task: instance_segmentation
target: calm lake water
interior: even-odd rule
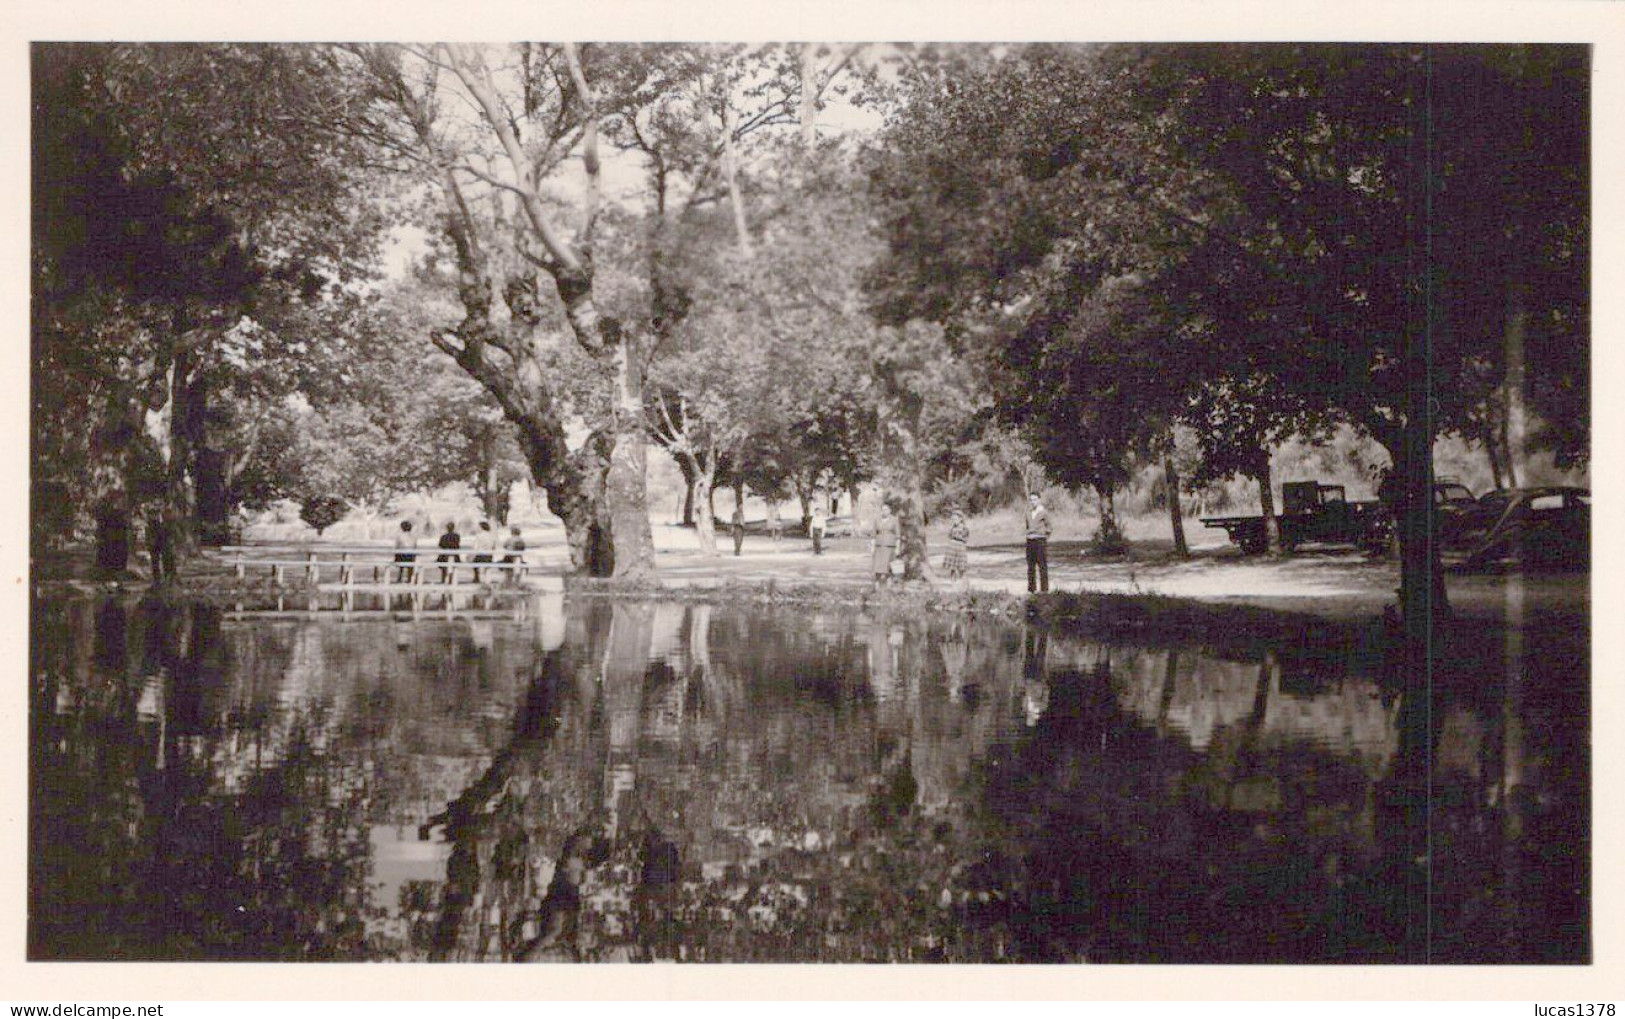
[[[944,618],[893,620],[850,612],[583,600],[443,601],[260,605],[257,612],[126,599],[37,601],[32,629],[28,940],[31,959],[1130,962],[1583,962],[1590,959],[1588,697],[1585,661],[1495,670],[1408,696],[1373,663],[1264,653],[1239,661],[1192,647],[1116,646],[1049,637],[1016,623]]]

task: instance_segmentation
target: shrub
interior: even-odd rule
[[[347,505],[341,499],[331,496],[315,496],[305,501],[300,508],[300,518],[317,532],[318,536],[329,527],[344,517]]]

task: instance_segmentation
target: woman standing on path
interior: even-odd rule
[[[944,573],[951,579],[964,579],[968,556],[968,541],[969,533],[968,524],[962,510],[954,509],[952,516],[952,522],[948,533],[949,547],[943,561]]]
[[[883,583],[889,583],[891,572],[891,562],[895,554],[899,539],[899,527],[898,522],[890,507],[883,503],[882,515],[876,526],[875,536],[873,542],[872,571],[877,588]]]

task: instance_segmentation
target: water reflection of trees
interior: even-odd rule
[[[360,890],[366,855],[354,836],[358,789],[316,749],[322,718],[284,715],[276,763],[248,774],[231,768],[256,748],[242,744],[223,754],[219,615],[211,610],[174,611],[156,602],[107,601],[96,608],[89,628],[76,606],[62,622],[45,616],[35,634],[35,671],[30,842],[31,956],[37,958],[360,958]],[[49,661],[66,653],[73,662]]]
[[[1100,648],[976,619],[894,619],[590,601],[546,621],[328,625],[309,621],[222,628],[218,612],[106,601],[36,612],[30,950],[35,957],[861,961],[1350,961],[1572,957],[1584,951],[1584,899],[1583,744],[1537,729],[1572,708],[1538,676],[1438,687],[1422,700],[1382,678],[1324,669],[1306,676],[1290,657],[1230,662],[1187,649]],[[1416,760],[1430,760],[1435,799],[1417,801]],[[1421,921],[1432,874],[1433,942],[1417,941]]]

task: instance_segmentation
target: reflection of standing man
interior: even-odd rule
[[[1029,594],[1039,591],[1047,592],[1049,588],[1047,558],[1047,540],[1052,530],[1049,515],[1036,492],[1029,495],[1029,505],[1026,515],[1026,555]]]
[[[1035,726],[1049,706],[1050,692],[1046,677],[1047,634],[1029,626],[1025,632],[1023,662],[1023,708],[1026,725]]]

